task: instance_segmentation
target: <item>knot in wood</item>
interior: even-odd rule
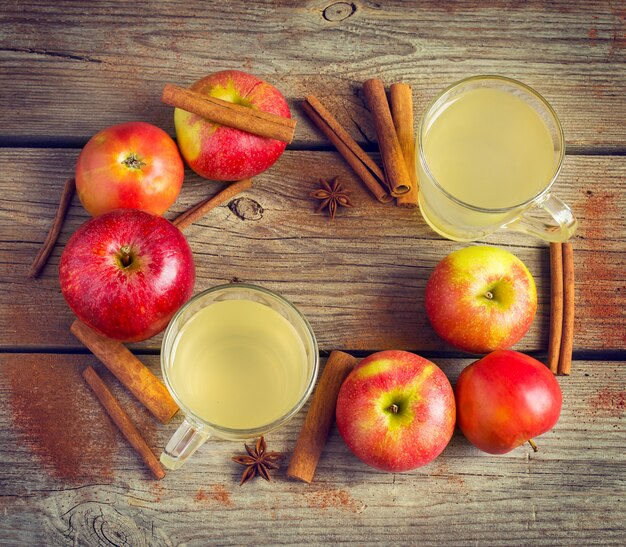
[[[341,2],[337,2],[326,7],[323,11],[323,18],[328,21],[333,22],[338,22],[346,19],[353,15],[356,11],[356,5],[353,3]]]
[[[239,218],[242,220],[246,220],[257,221],[263,218],[264,209],[258,202],[246,197],[233,199],[228,205],[229,209]]]
[[[71,536],[81,538],[91,545],[132,546],[145,547],[149,545],[146,531],[139,528],[131,518],[122,515],[110,505],[106,503],[87,502],[79,505],[70,513],[67,533]]]

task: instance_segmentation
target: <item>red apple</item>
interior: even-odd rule
[[[176,109],[174,118],[178,144],[186,162],[199,176],[215,180],[238,180],[255,176],[264,171],[274,164],[286,147],[286,143],[273,139],[262,137],[240,130],[220,125],[180,109]],[[190,89],[206,95],[262,111],[290,118],[290,111],[284,96],[273,86],[250,74],[234,70],[226,70],[209,75],[193,84]]]
[[[427,316],[438,335],[450,344],[462,350],[473,353],[487,353],[494,350],[508,348],[520,340],[530,328],[537,309],[537,294],[533,277],[521,260],[506,250],[488,246],[471,246],[451,253],[436,266],[426,286],[425,301]]]
[[[503,454],[548,431],[557,423],[561,411],[562,395],[557,380],[547,367],[530,356],[511,350],[498,350],[469,365],[463,370],[456,384],[457,424],[470,442],[483,451],[494,454]]]
[[[76,187],[81,203],[92,216],[97,216],[112,210],[121,208],[132,209],[140,209],[160,215],[168,209],[176,199],[180,191],[184,176],[184,165],[176,144],[170,136],[158,127],[144,122],[130,122],[109,127],[99,132],[91,138],[80,153],[76,167]]]
[[[195,279],[193,257],[187,241],[179,229],[162,217],[138,210],[117,210],[87,221],[72,235],[62,254],[59,271],[62,294],[78,318],[105,336],[127,342],[144,340],[163,330],[173,315],[191,295]]]
[[[433,363],[417,355],[404,351],[388,350],[373,354],[362,361],[349,375],[340,388],[336,408],[336,419],[339,432],[352,452],[368,465],[386,471],[398,472],[411,470],[429,463],[439,455],[450,441],[455,426],[455,404],[453,390],[445,374]]]

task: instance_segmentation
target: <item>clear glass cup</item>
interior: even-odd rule
[[[319,353],[316,339],[310,324],[295,306],[280,296],[262,287],[241,283],[213,287],[191,298],[173,317],[164,334],[161,352],[161,367],[165,384],[186,417],[167,444],[159,459],[166,468],[175,469],[181,467],[188,458],[213,435],[220,438],[230,440],[247,440],[261,436],[281,426],[294,416],[304,405],[313,391],[319,368]],[[269,307],[284,317],[294,328],[304,347],[306,355],[306,379],[303,390],[294,406],[287,412],[272,422],[252,429],[235,429],[208,422],[192,412],[176,390],[171,380],[174,344],[181,329],[198,311],[213,304],[226,300],[244,300],[256,302]],[[237,392],[228,396],[237,397]]]
[[[446,238],[458,241],[473,241],[484,237],[501,228],[530,234],[548,241],[565,241],[573,235],[577,227],[577,221],[569,207],[552,193],[551,189],[560,171],[564,156],[564,138],[561,125],[555,112],[545,99],[531,88],[515,80],[499,76],[475,76],[460,81],[450,86],[434,99],[424,113],[419,127],[416,146],[416,166],[419,176],[419,204],[423,217],[433,230]],[[551,176],[543,188],[531,198],[510,207],[494,208],[477,207],[462,200],[448,192],[433,175],[429,166],[429,158],[424,148],[426,134],[442,112],[462,94],[477,88],[494,88],[510,93],[523,100],[537,112],[547,127],[552,140],[554,156],[554,168]],[[548,217],[547,222],[538,218],[537,211]],[[506,186],[507,181],[503,180],[502,185]]]

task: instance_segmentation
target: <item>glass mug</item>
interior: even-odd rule
[[[211,288],[192,298],[177,312],[166,329],[161,349],[161,369],[166,386],[186,417],[161,454],[161,461],[166,468],[177,469],[212,435],[227,440],[246,440],[258,437],[284,424],[302,408],[314,388],[319,366],[318,348],[315,336],[307,320],[291,303],[269,290],[253,285],[238,283]]]
[[[561,168],[564,156],[564,136],[557,115],[545,99],[531,88],[515,80],[498,76],[477,76],[462,80],[445,89],[426,109],[419,127],[416,148],[416,165],[419,175],[419,206],[425,221],[440,235],[456,241],[472,241],[488,235],[500,228],[531,234],[548,241],[565,241],[573,235],[577,226],[577,221],[568,206],[550,192]],[[548,223],[536,218],[538,208],[551,218]]]

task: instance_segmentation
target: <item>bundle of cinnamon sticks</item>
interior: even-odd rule
[[[381,80],[374,78],[366,81],[363,86],[364,92],[372,115],[384,168],[384,172],[357,143],[315,96],[307,95],[301,107],[311,120],[330,141],[359,177],[363,183],[380,202],[387,203],[396,197],[397,205],[407,207],[417,207],[418,181],[414,165],[415,151],[414,142],[412,89],[409,85],[402,83],[393,83],[390,88],[390,101],[388,101],[384,85]]]
[[[564,243],[550,243],[550,252],[551,296],[548,365],[553,374],[569,375],[571,370],[573,347],[574,323],[574,272],[573,249],[571,242]]]

